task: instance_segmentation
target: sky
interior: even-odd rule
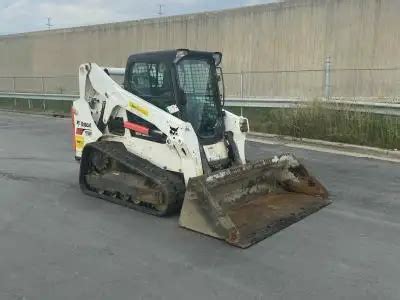
[[[0,0],[0,34],[7,34],[41,30],[47,29],[47,18],[51,17],[52,28],[60,28],[95,24],[157,17],[159,12],[159,5],[162,4],[162,12],[164,16],[175,15],[230,8],[274,2],[277,0]]]

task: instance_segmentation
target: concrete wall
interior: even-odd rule
[[[400,71],[370,71],[369,68],[400,67],[400,0],[294,0],[292,1],[216,12],[74,28],[5,36],[0,37],[0,76],[27,75],[31,76],[76,74],[78,65],[88,61],[94,61],[102,65],[124,66],[129,54],[142,51],[173,48],[217,50],[224,53],[223,65],[225,72],[258,71],[278,71],[273,73],[245,74],[245,93],[249,95],[288,96],[319,96],[323,93],[324,71],[278,72],[284,70],[308,70],[323,69],[324,58],[331,56],[334,68],[362,68],[367,70],[361,71],[345,70],[332,72],[332,94],[339,96],[387,96],[400,95]],[[239,94],[239,76],[227,74],[226,80],[231,94]]]

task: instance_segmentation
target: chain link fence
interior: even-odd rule
[[[5,92],[31,93],[62,94],[77,94],[79,89],[78,88],[78,80],[77,76],[57,76],[51,77],[47,76],[41,77],[29,77],[22,76],[18,77],[0,77],[0,91]]]

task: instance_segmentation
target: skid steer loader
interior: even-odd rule
[[[329,204],[328,193],[321,183],[309,174],[305,168],[293,155],[285,154],[253,162],[246,162],[245,140],[249,127],[248,120],[224,109],[224,95],[223,74],[220,65],[223,54],[216,52],[191,51],[184,49],[130,55],[125,69],[101,67],[94,63],[82,64],[79,69],[79,86],[80,98],[73,103],[72,114],[74,144],[76,159],[80,160],[79,182],[84,193],[157,216],[165,216],[181,211],[179,223],[183,227],[224,240],[233,245],[245,248],[271,235]],[[123,86],[114,81],[112,75],[124,75]]]

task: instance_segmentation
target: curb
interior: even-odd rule
[[[379,148],[349,144],[302,138],[297,138],[289,136],[284,136],[255,132],[248,133],[247,141],[258,142],[268,144],[281,145],[289,147],[316,151],[343,155],[364,158],[368,158],[393,162],[400,163],[400,151],[397,151]]]

